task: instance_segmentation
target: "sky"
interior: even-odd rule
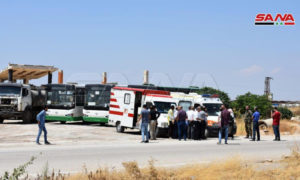
[[[143,84],[143,73],[146,69],[150,71],[150,83],[167,86],[210,86],[225,91],[234,99],[239,95],[249,92],[262,95],[264,91],[264,78],[268,76],[273,77],[271,88],[275,100],[300,100],[300,32],[298,22],[298,18],[300,14],[300,1],[264,1],[258,0],[242,1],[156,0],[112,0],[108,1],[92,0],[87,1],[65,0],[26,1],[0,0],[0,69],[6,68],[9,63],[41,65],[50,65],[64,70],[64,82],[93,83],[101,83],[101,72],[108,72],[108,82],[119,82],[119,84]],[[254,20],[257,13],[284,14],[292,14],[296,22],[296,26],[254,26]],[[47,82],[47,77],[29,82],[35,84],[42,84]],[[53,74],[53,82],[57,82],[57,73]]]

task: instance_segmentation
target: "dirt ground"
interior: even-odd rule
[[[136,130],[127,129],[124,133],[117,133],[115,127],[107,126],[101,126],[98,124],[84,124],[81,122],[72,122],[64,124],[60,124],[59,122],[50,122],[45,124],[48,132],[48,139],[51,143],[55,143],[56,145],[81,144],[89,144],[105,142],[106,143],[127,143],[130,141],[136,141],[140,140],[139,132]],[[34,144],[38,132],[38,128],[37,124],[22,124],[21,121],[9,121],[5,120],[4,124],[0,124],[0,148],[2,147],[25,146]],[[43,133],[40,140],[41,144],[43,141]]]

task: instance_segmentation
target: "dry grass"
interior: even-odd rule
[[[158,168],[154,166],[153,161],[149,161],[148,167],[140,169],[136,162],[131,162],[123,163],[124,169],[122,170],[110,170],[106,168],[97,171],[93,173],[79,174],[65,178],[68,180],[139,180],[175,180],[179,179],[188,180],[208,179],[210,180],[233,179],[233,180],[237,179],[248,180],[253,179],[262,180],[266,180],[296,179],[300,179],[300,157],[299,148],[295,147],[292,151],[291,155],[283,158],[278,162],[274,162],[272,167],[272,163],[260,170],[259,166],[263,166],[266,164],[251,164],[244,161],[238,157],[204,165],[195,164],[178,168]]]
[[[294,116],[300,116],[300,107],[291,107],[293,108],[288,108],[293,112]]]

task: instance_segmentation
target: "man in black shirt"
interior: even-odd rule
[[[154,107],[153,105],[150,109],[150,132],[151,140],[156,140],[156,134],[157,122],[158,117],[159,119],[160,114],[156,109],[155,105]]]

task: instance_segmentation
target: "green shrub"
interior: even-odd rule
[[[279,107],[278,110],[281,114],[281,119],[291,119],[293,116],[293,112],[287,108],[283,107]]]

